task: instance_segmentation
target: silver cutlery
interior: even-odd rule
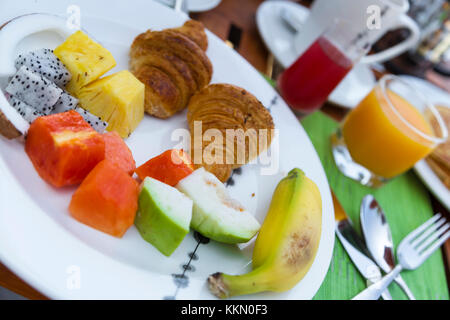
[[[394,249],[391,232],[388,222],[382,209],[376,200],[372,195],[368,195],[363,198],[361,205],[360,216],[361,226],[367,247],[373,259],[385,273],[389,273],[395,266],[395,262]],[[403,290],[410,300],[415,300],[415,297],[403,279],[400,274],[399,274],[394,280]]]
[[[368,286],[382,279],[381,269],[368,257],[368,250],[363,241],[355,230],[352,223],[332,191],[333,202],[335,211],[336,233],[345,250],[361,274],[367,281]],[[387,288],[381,295],[384,300],[393,300]]]
[[[450,237],[450,223],[439,213],[430,219],[406,236],[401,242],[398,247],[397,253],[398,263],[394,269],[386,275],[379,281],[373,284],[353,298],[355,300],[375,300],[379,298],[382,293],[395,278],[399,275],[402,270],[412,270],[417,268]]]

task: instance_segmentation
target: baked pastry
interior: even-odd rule
[[[145,101],[145,109],[148,114],[161,118],[167,118],[180,111],[186,107],[191,96],[198,90],[209,84],[212,76],[212,66],[210,61],[203,50],[195,41],[199,42],[203,46],[207,46],[207,40],[203,30],[199,31],[200,25],[188,21],[184,26],[176,29],[168,29],[161,31],[148,31],[137,36],[132,44],[130,52],[130,71],[146,86]],[[196,36],[197,32],[201,35]]]
[[[450,139],[447,139],[447,141],[440,145],[428,156],[427,161],[431,168],[436,174],[443,182],[446,186],[446,187],[450,189]],[[450,108],[441,106],[436,106],[436,108],[440,114],[446,126],[448,131],[450,132]],[[432,126],[434,131],[438,131],[440,127],[435,117],[434,116],[430,122]]]
[[[237,168],[251,161],[270,146],[273,136],[274,123],[269,112],[255,96],[240,87],[228,84],[212,84],[197,92],[190,100],[188,107],[187,119],[192,138],[191,149],[191,156],[196,167],[202,166],[208,171],[216,175],[218,179],[224,182],[230,177],[232,170]],[[195,127],[195,122],[201,122],[201,130]],[[215,135],[221,135],[220,140]],[[206,135],[212,133],[211,138]],[[265,136],[259,135],[266,132]],[[264,141],[259,140],[264,137]]]
[[[194,20],[189,20],[182,26],[177,28],[169,29],[168,30],[179,32],[183,34],[193,41],[204,51],[206,51],[208,46],[208,40],[205,31],[204,26],[201,22]]]

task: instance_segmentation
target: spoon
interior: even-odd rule
[[[389,273],[395,266],[394,248],[392,238],[391,231],[383,211],[382,209],[376,200],[372,195],[368,195],[363,198],[360,211],[361,219],[361,225],[363,233],[368,249],[374,260],[384,272]],[[402,289],[410,300],[416,300],[411,291],[400,275],[398,275],[394,280]]]

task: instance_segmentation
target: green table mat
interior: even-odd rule
[[[391,227],[394,244],[398,245],[402,238],[433,215],[433,212],[427,190],[414,173],[410,171],[394,179],[384,186],[378,189],[364,187],[342,175],[338,170],[335,164],[331,153],[329,137],[337,127],[338,123],[319,111],[305,118],[301,122],[317,151],[324,167],[330,185],[345,210],[352,220],[358,232],[361,232],[359,221],[359,209],[362,198],[367,194],[372,193],[384,209],[388,221]],[[318,300],[329,299],[350,299],[366,287],[365,281],[355,267],[337,238],[336,238],[332,261],[325,279],[314,299]],[[414,271],[405,271],[401,274],[417,299],[449,299],[449,293],[447,284],[443,259],[441,250],[437,250],[424,264]],[[402,290],[394,283],[389,288],[394,299],[407,299]]]

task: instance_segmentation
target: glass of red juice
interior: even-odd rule
[[[355,33],[349,23],[341,20],[336,20],[294,63],[281,74],[278,80],[278,87],[283,98],[294,111],[301,114],[308,114],[320,108],[331,93],[352,68],[355,63],[368,52],[370,46],[365,32]]]

